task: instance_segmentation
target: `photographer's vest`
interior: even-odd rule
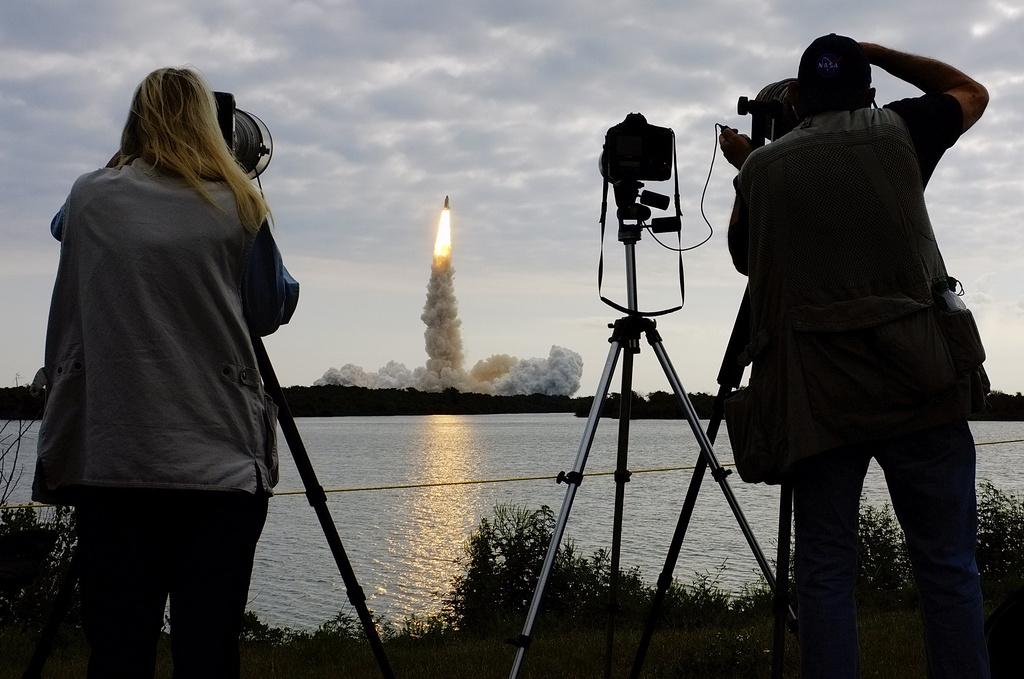
[[[749,289],[752,303],[751,342],[744,355],[752,364],[749,388],[727,403],[729,430],[741,475],[748,481],[777,481],[796,460],[831,448],[907,433],[963,417],[969,408],[962,372],[955,366],[933,307],[933,289],[947,278],[924,203],[922,178],[913,144],[902,118],[888,109],[818,114],[778,141],[755,151],[743,166],[738,187],[749,210]]]
[[[45,501],[61,501],[69,497],[64,490],[75,486],[229,490],[251,492],[272,487],[276,470],[273,429],[243,312],[240,286],[254,237],[240,225],[232,193],[222,184],[206,184],[216,208],[181,180],[159,174],[139,159],[129,166],[87,173],[77,180],[65,205],[61,257],[50,309],[45,354],[48,400],[39,431],[34,498]]]

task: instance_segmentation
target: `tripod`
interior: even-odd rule
[[[261,338],[253,336],[252,341],[259,370],[265,389],[279,408],[278,419],[305,489],[308,502],[314,509],[345,585],[347,597],[356,611],[384,679],[395,679],[371,614],[367,607],[365,594],[358,583],[327,505],[325,491],[319,483],[283,392]],[[73,592],[79,575],[77,567],[77,549],[67,574],[56,596],[54,605],[29,664],[23,675],[23,679],[39,679],[61,622],[70,610]]]
[[[587,420],[572,471],[559,473],[557,480],[568,485],[521,634],[511,642],[518,648],[508,679],[517,679],[521,672],[545,590],[576,494],[583,479],[585,467],[618,359],[623,356],[622,385],[618,437],[615,501],[609,591],[609,614],[605,666],[605,676],[610,678],[614,641],[624,488],[631,474],[627,469],[629,428],[631,409],[633,357],[639,350],[640,334],[644,335],[654,352],[699,446],[700,453],[681,516],[670,557],[673,566],[705,472],[709,467],[714,479],[718,482],[767,582],[776,590],[776,579],[726,479],[730,471],[722,468],[713,449],[712,438],[702,429],[696,412],[672,364],[654,320],[636,314],[637,304],[635,247],[641,236],[641,225],[624,224],[620,212],[619,239],[625,246],[628,309],[631,313],[613,323],[609,352]],[[660,575],[658,595],[662,601],[671,579],[672,568],[668,569]],[[643,661],[640,657],[631,676],[638,676]],[[734,340],[738,342],[743,333],[734,328]]]

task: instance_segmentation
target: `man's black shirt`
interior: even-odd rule
[[[958,101],[951,95],[942,93],[895,101],[885,106],[899,115],[903,119],[907,126],[916,151],[923,181],[926,186],[943,153],[955,144],[963,132],[963,114]]]

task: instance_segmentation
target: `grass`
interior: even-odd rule
[[[714,679],[770,677],[772,624],[766,611],[748,614],[745,619],[709,625],[697,619],[686,626],[656,631],[642,673],[646,679]],[[396,676],[402,679],[495,679],[507,677],[516,651],[503,640],[518,632],[518,622],[506,626],[504,633],[485,636],[448,631],[417,638],[401,631],[388,638],[384,645]],[[381,677],[380,671],[364,639],[346,634],[294,633],[275,641],[243,642],[241,649],[242,677],[256,679],[292,678],[309,679]],[[921,627],[912,592],[871,591],[861,595],[859,616],[862,671],[863,678],[898,679],[926,676]],[[526,656],[523,679],[590,679],[603,676],[606,636],[599,620],[586,629],[541,618]],[[88,650],[79,628],[66,628],[61,634],[43,675],[57,679],[85,677]],[[0,627],[0,679],[20,678],[34,648],[36,635],[19,627]],[[618,629],[613,677],[627,676],[641,633],[636,625]],[[798,646],[795,635],[787,634],[785,677],[798,678]],[[165,637],[160,644],[156,677],[171,678],[170,642]],[[1005,595],[1023,583],[1017,580],[1000,583],[987,593],[990,611]]]
[[[751,620],[751,625],[738,628],[700,627],[688,630],[667,630],[654,635],[642,676],[652,679],[699,678],[719,679],[769,677],[771,626],[769,620]],[[381,677],[380,672],[366,643],[357,640],[304,638],[280,644],[250,643],[242,645],[242,677],[266,679],[292,677],[304,679]],[[405,679],[483,679],[508,677],[516,650],[498,638],[465,638],[441,639],[393,639],[385,647],[396,676]],[[913,610],[862,615],[862,677],[897,678],[925,676],[919,624]],[[535,642],[527,652],[523,679],[590,679],[603,676],[605,639],[604,630],[547,629],[535,635]],[[85,676],[87,652],[81,633],[73,631],[63,637],[48,662],[46,676],[59,679]],[[0,679],[20,677],[32,651],[35,637],[11,628],[0,631]],[[613,676],[625,676],[631,666],[640,632],[634,629],[618,633]],[[794,637],[787,638],[786,677],[797,677],[798,650]],[[160,648],[157,677],[171,677],[169,645],[165,639]]]
[[[770,677],[772,625],[767,612],[749,613],[745,620],[707,626],[696,620],[685,628],[659,629],[653,638],[642,675],[645,679],[754,679]],[[382,676],[366,642],[360,637],[311,633],[295,635],[273,642],[244,642],[241,647],[242,677],[254,679],[296,678],[301,679],[372,679]],[[401,679],[502,679],[508,676],[516,651],[503,640],[518,631],[519,620],[510,633],[485,636],[448,632],[418,638],[399,632],[384,643],[395,675]],[[926,676],[922,630],[912,591],[893,592],[873,591],[861,593],[859,615],[862,678],[901,679]],[[599,620],[586,630],[541,618],[526,656],[522,679],[591,679],[604,676],[605,632]],[[59,679],[84,677],[88,651],[79,629],[63,630],[43,676]],[[19,678],[33,651],[37,636],[16,627],[0,627],[0,679]],[[613,676],[627,677],[640,636],[640,629],[633,625],[618,630]],[[798,678],[799,649],[795,635],[787,633],[784,677]],[[1024,584],[1020,579],[993,584],[986,592],[989,611],[1013,590]],[[165,637],[160,646],[156,678],[171,678],[170,644]]]

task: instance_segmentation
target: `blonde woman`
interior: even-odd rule
[[[77,508],[83,623],[91,649],[89,677],[152,677],[157,643],[168,596],[175,677],[238,676],[238,635],[247,595],[255,547],[265,521],[269,491],[276,481],[275,420],[260,380],[250,334],[266,335],[291,318],[299,288],[284,268],[266,222],[268,207],[234,160],[218,127],[213,93],[192,70],[164,68],[147,75],[134,94],[118,152],[106,168],[80,176],[50,228],[62,246],[48,323],[45,357],[49,401],[40,427],[34,495],[37,500],[74,504]]]

